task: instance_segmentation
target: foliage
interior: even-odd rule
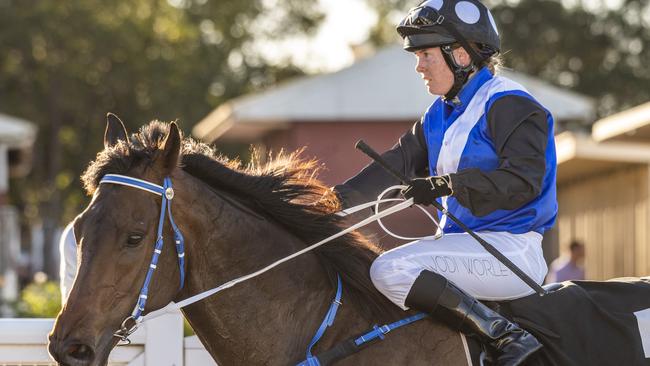
[[[183,336],[186,337],[190,336],[195,335],[195,333],[193,329],[189,323],[184,317],[183,320]]]
[[[506,49],[511,50],[506,56],[510,66],[515,69],[547,80],[593,97],[597,100],[598,112],[601,117],[642,103],[650,100],[650,17],[650,6],[646,1],[628,0],[620,9],[612,10],[601,9],[597,14],[577,6],[566,9],[557,1],[523,0],[516,6],[500,5],[494,8],[497,21],[500,25]]]
[[[605,116],[650,100],[650,18],[650,3],[644,0],[625,0],[619,9],[609,9],[605,7],[585,9],[580,1],[540,0],[494,0],[485,2],[491,7],[502,38],[502,47],[507,67],[544,79],[554,84],[566,87],[596,99],[599,116]],[[398,39],[394,30],[395,25],[406,12],[408,8],[416,5],[419,1],[397,0],[367,0],[370,5],[378,9],[381,19],[371,34],[371,41],[378,45],[393,42]]]
[[[35,122],[39,128],[31,175],[21,181],[12,181],[12,204],[19,206],[31,222],[43,220],[45,247],[49,249],[56,229],[76,215],[86,203],[77,177],[101,147],[106,112],[114,112],[123,118],[130,131],[153,119],[170,120],[179,119],[186,132],[217,105],[230,98],[274,84],[280,79],[302,73],[292,65],[268,66],[250,45],[254,39],[279,38],[312,31],[323,16],[310,0],[86,0],[70,1],[0,0],[0,111]],[[55,273],[55,268],[48,268],[48,273]]]
[[[19,317],[36,318],[51,318],[56,317],[61,308],[61,295],[58,283],[51,281],[37,283],[35,282],[30,284],[23,289],[21,293],[21,299],[16,305],[16,311]]]

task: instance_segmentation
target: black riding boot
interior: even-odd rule
[[[477,335],[482,342],[491,346],[498,351],[496,364],[500,366],[514,366],[519,365],[529,356],[543,346],[529,333],[478,301],[461,290],[441,275],[425,270],[418,277],[412,287],[405,301],[407,306],[431,314],[440,320],[451,325],[453,329],[458,330],[467,335]]]

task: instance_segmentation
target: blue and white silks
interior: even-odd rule
[[[514,95],[528,98],[543,108],[520,84],[499,76],[493,76],[487,68],[483,68],[468,82],[459,94],[460,105],[452,105],[439,98],[429,108],[424,117],[424,134],[427,142],[431,175],[443,175],[457,172],[469,168],[477,168],[483,171],[490,171],[498,168],[499,160],[489,129],[487,113],[494,102],[505,96]],[[453,197],[444,198],[439,201],[453,214],[474,231],[502,231],[518,234],[534,231],[541,234],[552,226],[557,214],[556,185],[556,159],[553,128],[553,119],[551,113],[547,111],[548,139],[545,155],[546,167],[540,194],[536,199],[515,210],[497,210],[487,215],[479,217],[472,214],[469,209],[464,207]],[[460,233],[464,231],[455,224],[442,216],[441,226],[445,233]]]

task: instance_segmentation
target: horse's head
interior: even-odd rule
[[[104,149],[91,166],[84,176],[86,186],[93,195],[89,207],[75,219],[74,230],[77,241],[77,275],[67,302],[58,317],[49,338],[49,352],[60,364],[76,366],[105,365],[111,350],[119,340],[114,334],[133,311],[149,268],[157,237],[158,222],[161,210],[161,196],[128,186],[112,184],[98,184],[98,180],[108,173],[117,173],[162,185],[165,177],[174,175],[179,157],[181,142],[180,132],[174,123],[170,124],[166,135],[161,133],[154,149],[134,149],[145,144],[141,141],[130,141],[124,125],[116,116],[108,114],[104,142]],[[180,287],[180,272],[176,254],[174,250],[173,232],[169,222],[165,222],[162,234],[166,250],[162,251],[157,265],[162,268],[155,272],[150,284],[146,304],[147,311],[163,307],[177,295]],[[93,183],[89,176],[95,174]]]

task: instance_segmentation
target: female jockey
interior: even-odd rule
[[[552,115],[520,85],[494,74],[501,42],[490,11],[477,0],[429,0],[410,10],[396,29],[404,42],[404,49],[415,54],[417,61],[416,71],[424,80],[430,94],[440,95],[421,118],[383,158],[406,176],[417,176],[402,193],[417,204],[428,204],[438,199],[449,211],[496,248],[540,285],[547,272],[541,245],[543,232],[553,225],[557,212],[556,189],[556,162]],[[412,308],[430,313],[466,334],[475,335],[496,350],[498,365],[518,365],[542,346],[533,336],[478,301],[515,299],[534,293],[529,287],[454,223],[442,218],[440,225],[445,234],[442,238],[418,240],[382,254],[372,265],[370,274],[376,287],[393,302],[404,309]],[[398,182],[374,162],[357,175],[334,188],[346,207],[372,200],[387,187]]]

